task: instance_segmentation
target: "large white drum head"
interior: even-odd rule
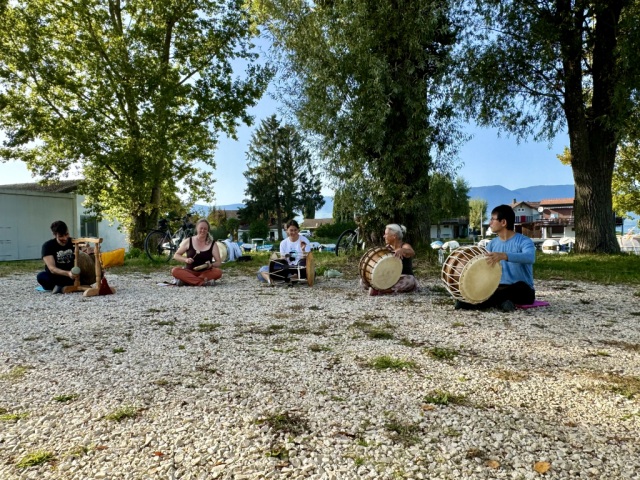
[[[460,294],[466,302],[474,304],[480,303],[488,299],[496,290],[500,282],[502,271],[500,263],[491,266],[486,262],[486,258],[483,254],[482,256],[477,256],[468,261],[464,268],[460,277]]]
[[[391,254],[377,261],[371,272],[370,277],[371,275],[370,283],[372,287],[378,290],[385,290],[390,288],[397,283],[400,278],[402,271],[402,261]]]

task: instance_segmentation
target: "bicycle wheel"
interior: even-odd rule
[[[345,230],[339,237],[336,246],[335,250],[336,256],[345,255],[349,255],[354,254],[357,249],[358,245],[357,240],[357,235],[355,230]]]
[[[145,239],[144,246],[147,256],[154,262],[160,263],[169,261],[177,249],[169,233],[158,230],[152,230]]]

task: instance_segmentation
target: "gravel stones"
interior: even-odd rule
[[[116,295],[85,298],[79,294],[53,295],[34,291],[34,277],[23,275],[0,278],[0,303],[3,307],[3,333],[0,337],[0,408],[6,418],[0,424],[0,478],[5,479],[179,479],[439,479],[540,478],[535,462],[549,462],[548,478],[640,479],[640,300],[634,287],[557,281],[537,282],[537,295],[552,306],[509,313],[453,310],[453,301],[438,288],[438,279],[420,279],[423,287],[418,293],[370,298],[352,279],[322,279],[313,287],[265,287],[248,277],[230,274],[214,287],[157,287],[166,275],[108,275]],[[22,469],[15,463],[34,451],[51,452],[56,460]],[[382,357],[396,361],[396,368],[373,368],[373,361]],[[437,358],[437,349],[449,349],[450,359]],[[119,421],[104,418],[121,413]]]

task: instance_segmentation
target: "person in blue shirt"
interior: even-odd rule
[[[535,245],[530,238],[514,231],[515,213],[509,205],[499,205],[491,211],[490,228],[497,236],[487,246],[487,262],[491,265],[501,262],[502,272],[499,286],[490,298],[479,304],[471,304],[457,300],[454,309],[484,309],[494,307],[506,312],[515,311],[515,305],[524,305],[533,304],[535,300],[535,293],[533,277],[533,264],[535,260]]]

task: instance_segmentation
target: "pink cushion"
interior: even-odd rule
[[[543,301],[535,300],[533,304],[527,305],[516,305],[517,308],[524,309],[534,308],[541,307],[550,306],[549,302]]]

